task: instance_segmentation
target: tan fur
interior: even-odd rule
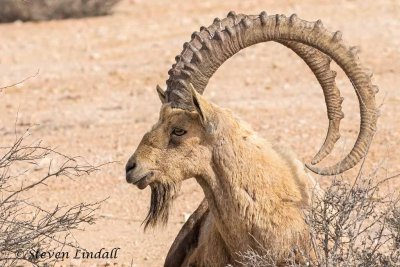
[[[127,174],[127,180],[136,183],[141,183],[141,189],[148,184],[156,183],[177,185],[184,180],[194,177],[203,189],[210,211],[202,224],[196,246],[187,256],[181,266],[224,266],[229,263],[234,264],[238,257],[237,253],[246,251],[250,248],[263,253],[268,249],[281,263],[294,246],[298,246],[302,249],[308,249],[308,233],[303,213],[309,208],[312,191],[317,184],[305,171],[302,163],[288,150],[275,147],[259,137],[246,126],[237,120],[231,113],[208,102],[201,96],[193,92],[193,101],[197,111],[190,111],[172,108],[168,103],[162,106],[158,123],[144,137],[136,151],[127,164],[127,171],[134,163],[136,167]],[[185,129],[187,133],[179,137],[172,135],[173,128]],[[143,180],[137,180],[149,171],[153,174]],[[158,218],[154,218],[155,224]]]

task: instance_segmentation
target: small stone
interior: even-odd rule
[[[183,219],[182,223],[184,223],[188,220],[191,215],[190,213],[183,213]]]
[[[90,59],[96,60],[100,59],[101,55],[99,53],[93,52],[95,53],[91,53],[89,57],[90,57]]]
[[[44,158],[40,161],[38,165],[37,165],[32,169],[35,171],[39,171],[46,168],[47,169],[51,163],[52,159],[45,157],[47,158]]]

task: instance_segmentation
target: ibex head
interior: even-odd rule
[[[191,92],[194,110],[190,110],[175,108],[165,101],[165,96],[161,90],[158,90],[160,98],[164,104],[161,108],[159,120],[152,128],[149,132],[145,134],[135,153],[129,160],[126,166],[126,178],[129,183],[135,184],[138,188],[143,189],[150,185],[152,189],[152,197],[151,210],[147,218],[146,224],[155,224],[160,216],[166,220],[168,214],[169,202],[173,197],[177,187],[181,181],[206,173],[210,167],[211,157],[216,135],[216,128],[218,124],[219,108],[211,104],[193,89]]]
[[[297,18],[295,14],[288,17],[281,15],[269,16],[264,12],[256,16],[240,15],[230,12],[227,18],[221,20],[216,18],[210,27],[201,27],[199,32],[193,32],[191,42],[185,43],[182,53],[176,57],[176,63],[169,72],[168,87],[165,93],[158,87],[156,88],[163,103],[159,120],[144,137],[136,151],[126,165],[127,181],[133,183],[143,190],[149,184],[152,188],[152,196],[151,205],[146,224],[155,224],[159,218],[167,219],[169,203],[180,181],[197,175],[206,168],[211,168],[211,153],[217,137],[213,132],[218,130],[216,122],[221,119],[217,108],[205,100],[201,96],[210,78],[223,62],[242,49],[260,42],[275,41],[291,49],[303,59],[313,72],[323,89],[329,121],[329,126],[326,139],[318,153],[307,167],[312,171],[324,175],[333,175],[341,173],[353,167],[365,156],[375,131],[378,114],[375,103],[376,86],[371,83],[371,74],[365,72],[361,66],[355,48],[348,48],[342,41],[340,32],[331,33],[324,28],[321,21],[309,22]],[[330,153],[339,137],[339,125],[342,118],[341,104],[343,100],[335,83],[336,73],[329,68],[332,59],[342,68],[352,83],[359,99],[361,117],[360,130],[356,143],[347,156],[333,166],[319,168],[312,166],[320,161]]]

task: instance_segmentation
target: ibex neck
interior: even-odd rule
[[[304,220],[301,214],[301,209],[307,205],[309,198],[306,188],[308,186],[302,166],[297,166],[295,160],[290,158],[281,151],[273,149],[267,142],[250,135],[226,135],[220,139],[220,145],[215,147],[213,154],[213,162],[207,174],[196,178],[202,187],[219,231],[230,251],[242,252],[248,250],[250,246],[255,249],[259,248],[260,244],[279,244],[280,248],[291,245],[297,237],[294,233],[304,231]]]
[[[236,251],[246,249],[250,246],[256,245],[253,234],[256,235],[253,231],[258,231],[257,227],[254,228],[255,219],[264,207],[274,210],[274,198],[268,198],[274,192],[270,192],[274,182],[269,177],[264,175],[264,172],[276,167],[274,166],[269,167],[270,162],[276,161],[275,157],[277,157],[271,148],[266,144],[259,143],[250,136],[244,136],[234,137],[227,135],[220,138],[219,146],[215,147],[213,154],[213,162],[207,175],[196,178],[202,187],[209,204],[211,211],[215,218],[216,224],[224,240],[232,251]],[[248,233],[248,242],[243,242],[243,236],[237,236],[237,232],[244,233]],[[259,207],[261,202],[263,207]]]

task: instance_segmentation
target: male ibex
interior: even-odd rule
[[[324,28],[320,20],[316,22],[308,22],[297,18],[295,14],[288,17],[281,15],[268,16],[264,11],[259,15],[240,15],[230,12],[224,20],[216,18],[210,27],[201,27],[199,32],[193,32],[191,41],[184,44],[184,48],[169,73],[166,93],[157,87],[162,104],[159,120],[143,138],[138,148],[126,165],[126,180],[142,189],[150,185],[152,192],[150,209],[145,220],[145,226],[153,226],[168,219],[168,211],[180,182],[193,176],[204,190],[205,199],[183,227],[172,246],[166,259],[165,266],[224,266],[229,263],[234,264],[238,257],[237,253],[252,249],[257,250],[262,247],[271,251],[276,257],[278,264],[282,264],[289,251],[295,246],[300,249],[307,249],[307,227],[302,213],[309,207],[314,183],[300,162],[289,152],[276,147],[263,140],[242,124],[228,111],[210,103],[201,96],[210,78],[223,62],[242,49],[260,42],[276,41],[290,48],[304,60],[314,73],[323,90],[327,107],[329,126],[326,139],[320,150],[307,168],[320,175],[333,175],[341,173],[353,167],[365,156],[376,129],[377,113],[375,95],[378,90],[370,81],[371,74],[366,73],[359,63],[355,48],[349,48],[342,43],[341,32],[331,33]],[[339,137],[339,124],[343,116],[341,109],[342,99],[335,83],[336,73],[330,69],[331,58],[341,67],[352,83],[360,103],[361,121],[359,134],[355,145],[346,157],[333,166],[318,168],[313,166],[329,154]]]

